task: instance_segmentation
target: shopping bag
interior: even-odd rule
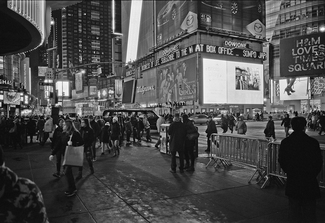
[[[77,147],[71,146],[66,146],[66,148],[63,163],[62,165],[75,166],[79,166],[77,167],[83,166],[84,152],[84,147],[83,145],[81,146],[75,146]]]

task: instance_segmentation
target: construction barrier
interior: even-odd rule
[[[271,178],[275,179],[277,183],[284,185],[286,177],[286,175],[281,168],[278,162],[278,155],[280,146],[280,142],[274,142],[269,139],[264,139],[242,135],[225,134],[221,135],[216,134],[212,134],[210,138],[211,142],[211,147],[209,155],[209,161],[206,168],[212,164],[216,168],[223,166],[227,168],[233,164],[231,163],[237,163],[235,164],[253,168],[256,170],[248,182],[249,184],[257,173],[257,183],[263,182],[261,188],[264,188],[270,182]],[[323,167],[321,172],[318,177],[320,187],[325,187],[325,145],[321,145],[323,160]]]

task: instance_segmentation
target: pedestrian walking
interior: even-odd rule
[[[145,114],[143,120],[144,130],[146,134],[146,140],[147,142],[151,142],[152,140],[151,141],[150,128],[150,124],[148,120],[147,114]]]
[[[290,134],[289,133],[289,130],[291,126],[290,122],[291,124],[291,119],[289,118],[289,114],[286,114],[284,119],[282,120],[281,125],[282,127],[284,124],[285,133],[287,138]]]
[[[50,161],[52,161],[54,157],[54,156],[58,150],[65,148],[71,143],[70,147],[71,146],[82,146],[84,143],[82,138],[80,134],[75,127],[72,121],[73,120],[66,120],[63,124],[63,131],[61,135],[61,139],[60,142],[52,152],[49,158]],[[65,175],[67,180],[68,186],[68,188],[66,192],[65,190],[65,195],[69,197],[73,196],[77,193],[77,189],[75,183],[75,181],[72,170],[72,166],[67,165],[66,168]]]
[[[236,130],[238,134],[243,134],[245,135],[247,131],[247,126],[245,122],[246,121],[244,121],[242,116],[239,116],[238,119],[236,126]]]
[[[19,145],[20,149],[22,149],[21,134],[20,136],[21,132],[19,121],[19,119],[17,116],[13,121],[10,127],[9,133],[10,137],[13,147],[13,149],[17,149],[17,144]]]
[[[45,145],[46,142],[48,138],[52,138],[52,134],[55,128],[53,122],[53,118],[49,116],[45,122],[44,127],[43,134],[43,138],[41,144],[42,146]]]
[[[228,129],[228,115],[226,115],[226,116],[222,114],[221,117],[221,128],[223,129],[223,133],[226,133]]]
[[[95,162],[96,160],[96,148],[97,150],[96,145],[96,143],[98,139],[100,132],[100,128],[97,122],[95,121],[93,116],[91,114],[89,117],[89,121],[90,125],[94,132],[95,136],[95,140],[92,141],[91,152],[92,150],[92,158],[93,160],[91,161]]]
[[[63,125],[64,121],[63,119],[59,119],[58,122],[58,124],[55,129],[53,135],[51,146],[51,149],[53,156],[55,153],[56,157],[56,171],[53,175],[54,177],[59,178],[61,177],[61,162],[64,155],[65,149],[65,147],[58,147],[58,150],[54,152],[55,147],[56,149],[61,140],[61,136],[63,131]],[[64,175],[63,173],[62,175]]]
[[[161,130],[161,126],[164,122],[165,124],[165,120],[163,116],[161,114],[157,120],[156,125],[158,133],[159,134],[158,137],[157,144],[156,142],[155,146],[157,149],[161,143],[161,136],[160,134]]]
[[[176,161],[176,152],[177,154],[178,152],[180,165],[179,166],[179,170],[182,174],[184,171],[184,150],[186,133],[186,129],[185,125],[181,122],[180,116],[179,114],[175,114],[173,121],[170,125],[169,128],[168,133],[170,136],[170,141],[169,141],[171,156],[172,156],[170,172],[172,173],[176,173],[177,164]]]
[[[129,145],[131,144],[130,139],[132,131],[132,126],[130,117],[127,116],[124,121],[125,130],[126,134],[126,144]]]
[[[264,130],[265,137],[268,139],[270,139],[272,136],[273,140],[276,140],[275,133],[275,127],[274,122],[272,116],[269,116],[269,119]]]
[[[111,138],[113,149],[113,153],[114,151],[113,157],[117,157],[115,156],[120,155],[119,141],[120,133],[120,126],[118,122],[118,117],[116,116],[114,116],[112,120],[113,121],[111,127]]]
[[[325,117],[324,112],[322,112],[319,118],[319,124],[321,128],[320,129],[319,133],[317,134],[321,135],[324,130],[325,133]]]
[[[205,132],[207,133],[207,149],[205,151],[206,153],[210,153],[211,142],[210,138],[213,133],[218,133],[215,122],[212,120],[212,116],[209,116],[208,119],[208,123],[207,128]]]
[[[86,159],[90,169],[92,175],[94,172],[94,170],[92,158],[92,152],[91,148],[92,144],[95,139],[95,134],[89,123],[89,120],[85,118],[86,119],[82,119],[80,123],[81,123],[80,134],[83,140],[84,144],[84,152],[86,156]],[[80,180],[82,177],[83,166],[82,165],[79,169],[78,176],[77,174],[76,180]]]
[[[37,129],[38,133],[37,135],[37,139],[40,143],[41,145],[43,141],[44,129],[44,125],[45,123],[44,116],[40,116],[37,122]]]
[[[287,178],[285,191],[285,195],[288,196],[289,204],[289,209],[288,216],[290,222],[316,222],[316,199],[320,197],[320,191],[317,179],[317,175],[320,173],[323,163],[319,142],[305,133],[307,121],[304,117],[295,117],[291,119],[291,124],[293,131],[289,136],[281,141],[278,159],[278,161],[283,171],[287,174]]]
[[[33,142],[33,138],[36,132],[36,122],[32,119],[34,118],[30,117],[27,123],[27,131],[28,135],[30,138],[30,144],[34,143]]]
[[[235,127],[236,123],[235,124],[236,121],[233,115],[234,114],[230,114],[228,117],[228,127],[232,134],[233,132],[233,128]]]
[[[110,123],[108,122],[107,121],[101,131],[101,133],[102,151],[101,155],[104,155],[105,149],[106,148],[109,154],[111,152],[110,141],[111,140],[110,137],[111,131],[110,127]]]

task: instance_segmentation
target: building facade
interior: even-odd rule
[[[123,50],[123,58],[127,62],[131,60],[125,74],[123,97],[124,106],[154,107],[161,114],[179,112],[191,113],[204,112],[228,112],[252,115],[254,109],[263,109],[265,87],[263,71],[263,62],[266,58],[262,48],[265,41],[265,6],[264,1],[221,1],[154,1],[150,2],[140,1],[141,6],[136,6],[138,11],[142,10],[140,16],[133,16],[134,1],[121,3],[126,12],[122,14],[123,46],[137,46],[132,49],[128,47]],[[134,31],[132,21],[140,20],[139,29]],[[132,59],[132,55],[129,51],[135,52],[136,57]]]
[[[85,1],[80,3],[60,9],[56,10],[52,12],[53,22],[52,31],[49,40],[49,49],[51,52],[49,55],[49,67],[54,68],[54,76],[58,100],[62,105],[64,113],[76,112],[80,115],[87,115],[99,112],[114,102],[114,97],[109,96],[109,94],[114,95],[115,77],[120,75],[120,70],[116,64],[121,61],[121,49],[119,37],[120,24],[116,24],[120,19],[120,1]],[[98,92],[104,92],[103,95]]]
[[[269,43],[266,48],[268,48],[270,53],[270,60],[268,61],[270,82],[270,99],[267,106],[269,111],[278,112],[290,112],[297,111],[303,113],[309,112],[315,110],[325,110],[323,93],[325,80],[323,78],[325,71],[324,61],[325,27],[325,15],[324,11],[325,5],[323,1],[293,0],[294,1],[284,0],[281,1],[266,1],[267,27],[267,39]],[[291,68],[297,69],[293,71]]]

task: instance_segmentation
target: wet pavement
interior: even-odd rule
[[[287,222],[287,199],[284,194],[284,187],[274,183],[262,190],[253,178],[252,185],[247,183],[254,173],[253,169],[234,166],[228,169],[210,167],[204,168],[209,160],[204,153],[206,138],[200,136],[199,145],[200,156],[197,160],[194,172],[187,172],[174,174],[169,172],[171,160],[170,156],[162,153],[154,147],[154,143],[145,143],[122,147],[120,156],[114,157],[107,153],[101,157],[94,163],[95,173],[91,175],[87,162],[84,163],[83,178],[77,182],[78,193],[73,197],[66,197],[63,192],[67,189],[65,176],[58,180],[51,175],[55,172],[55,164],[47,159],[50,154],[49,143],[42,147],[37,144],[30,145],[21,150],[5,149],[6,165],[16,172],[19,176],[28,178],[36,182],[43,194],[47,210],[51,223],[60,223],[71,222],[75,223],[138,222],[180,222],[257,222]],[[322,198],[317,203],[317,215],[319,223],[325,220],[325,193],[322,189]],[[74,168],[75,177],[78,170]]]

